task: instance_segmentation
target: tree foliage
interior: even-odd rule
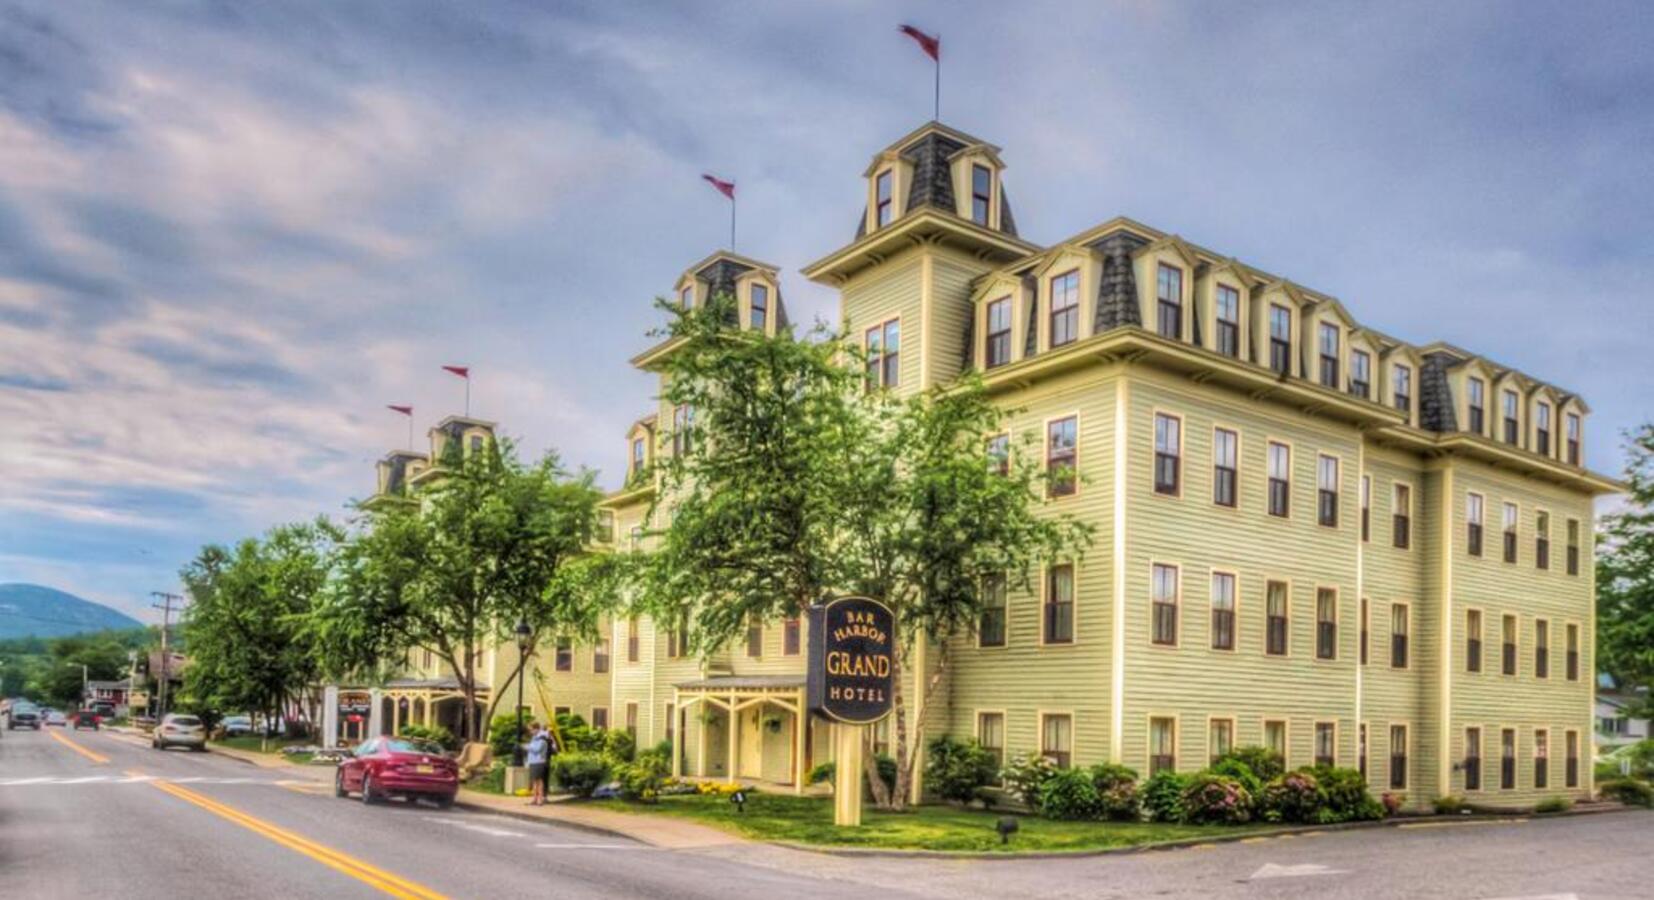
[[[1030,572],[1044,561],[1080,553],[1090,541],[1090,529],[1069,517],[1042,514],[1036,507],[1046,477],[1031,453],[993,457],[986,439],[1005,430],[1007,417],[976,378],[903,398],[861,385],[858,348],[820,326],[803,340],[730,327],[734,300],[722,295],[695,309],[660,303],[673,317],[667,332],[676,343],[664,364],[665,398],[693,416],[677,416],[670,437],[678,451],[666,459],[654,518],[669,519],[646,569],[644,605],[652,614],[673,622],[679,609],[693,610],[691,646],[706,656],[736,639],[750,621],[795,614],[834,591],[861,593],[883,600],[897,615],[900,666],[907,666],[921,636],[941,650],[934,670],[923,674],[919,689],[927,694],[940,682],[949,639],[975,627],[983,607],[985,578],[994,576],[1027,586]],[[923,739],[924,721],[910,722],[898,671],[894,721],[897,774],[893,798],[877,778],[868,779],[880,804],[902,806]]]
[[[394,667],[414,648],[428,648],[454,672],[465,700],[464,737],[475,741],[482,733],[478,698],[484,648],[492,641],[507,640],[519,619],[529,623],[535,642],[552,633],[593,638],[604,600],[593,588],[608,583],[602,563],[575,563],[596,534],[598,492],[590,472],[568,473],[552,453],[530,466],[519,461],[509,442],[493,441],[465,454],[454,441],[441,478],[411,503],[383,506],[368,514],[341,549],[333,582],[309,619],[323,673],[342,678]],[[505,696],[509,682],[491,686],[495,699]]]
[[[1600,552],[1597,557],[1597,625],[1599,669],[1610,674],[1620,686],[1654,688],[1654,424],[1644,424],[1628,436],[1625,478],[1629,485],[1627,505],[1619,512],[1604,518]],[[1654,715],[1653,708],[1643,710],[1641,715]]]
[[[318,676],[318,666],[305,624],[313,603],[328,582],[333,553],[344,534],[324,518],[314,522],[276,527],[262,538],[248,538],[230,548],[209,544],[179,574],[192,600],[182,618],[182,631],[191,649],[191,663],[184,676],[184,691],[194,705],[221,712],[259,711],[270,721]]]

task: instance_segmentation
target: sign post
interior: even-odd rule
[[[895,670],[894,615],[886,605],[866,597],[842,596],[810,609],[807,697],[810,711],[833,722],[835,825],[859,826],[861,822],[864,743],[867,727],[885,718],[891,712]]]

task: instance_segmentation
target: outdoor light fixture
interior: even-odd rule
[[[998,819],[995,825],[995,829],[1000,836],[1003,844],[1008,844],[1010,836],[1019,831],[1020,823],[1015,817],[1005,816]]]
[[[514,631],[519,652],[519,661],[517,669],[517,717],[516,738],[512,758],[512,766],[521,767],[524,763],[524,739],[523,690],[524,670],[528,653],[532,645],[532,629],[525,619],[519,619]]]
[[[737,789],[730,797],[730,801],[737,806],[738,813],[744,814],[744,809],[747,798],[743,790]]]

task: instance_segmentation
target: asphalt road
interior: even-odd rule
[[[1240,898],[1654,898],[1654,815],[1638,812],[1497,824],[1441,823],[1252,840],[1177,850],[1087,858],[971,861],[841,857],[747,844],[680,851],[660,850],[590,832],[496,816],[397,804],[369,807],[332,797],[326,785],[211,754],[159,753],[120,735],[55,730],[9,733],[0,740],[0,897],[475,897],[768,898],[772,900],[865,896],[881,898]]]

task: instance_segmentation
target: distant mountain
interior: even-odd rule
[[[141,628],[142,623],[109,607],[48,587],[19,583],[0,584],[0,639],[34,636],[51,637],[110,629]]]

